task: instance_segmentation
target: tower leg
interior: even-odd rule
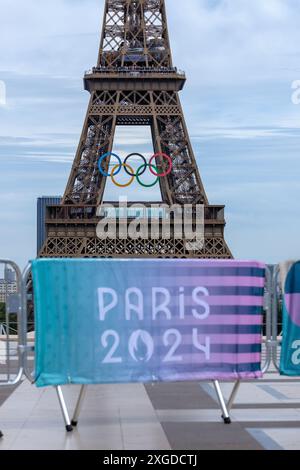
[[[55,388],[57,393],[58,398],[61,409],[65,424],[66,430],[67,432],[71,432],[73,429],[69,416],[67,408],[63,394],[62,390],[60,386],[56,386]]]
[[[222,419],[223,419],[225,424],[229,424],[232,422],[231,421],[226,404],[222,392],[219,382],[219,381],[215,380],[214,383],[213,381],[215,389],[218,399],[222,412]]]

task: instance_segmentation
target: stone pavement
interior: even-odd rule
[[[137,385],[101,385],[89,387],[78,427],[71,433],[66,434],[54,388],[37,389],[26,380],[13,392],[0,408],[0,428],[4,433],[4,437],[0,442],[0,450],[9,449],[83,449],[130,450],[145,449],[149,450],[248,449],[258,450],[269,449],[300,449],[300,380],[280,376],[272,370],[263,380],[242,384],[232,415],[232,425],[224,425],[220,418],[220,413],[212,383],[184,383]],[[64,387],[66,399],[71,409],[74,405],[78,388],[77,386]],[[225,396],[229,396],[232,384],[222,384]]]

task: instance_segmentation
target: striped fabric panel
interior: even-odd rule
[[[52,385],[66,383],[109,383],[228,379],[261,377],[261,344],[265,265],[248,261],[174,260],[62,260],[38,260],[33,263],[33,274],[37,324],[38,328],[36,373],[38,386]],[[115,293],[116,303],[105,315],[105,321],[100,321],[99,290],[107,288]],[[116,349],[111,354],[113,362],[106,362],[110,348],[115,345]],[[106,306],[111,302],[110,293],[102,298]],[[135,293],[131,294],[128,302],[128,289],[135,289]],[[203,289],[195,294],[198,288]]]

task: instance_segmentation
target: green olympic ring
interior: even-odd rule
[[[155,165],[148,163],[141,165],[138,169],[136,173],[136,178],[138,182],[142,187],[149,188],[153,187],[157,184],[159,180],[159,176],[157,176],[155,181],[154,182],[154,183],[148,185],[144,183],[140,180],[140,177],[144,172],[147,167],[152,168],[156,171],[157,175],[158,173],[158,169]],[[143,169],[144,167],[144,171],[140,171]]]

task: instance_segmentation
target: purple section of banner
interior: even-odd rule
[[[263,288],[265,283],[265,279],[260,277],[251,277],[247,276],[243,277],[225,276],[206,276],[181,276],[176,279],[176,283],[185,286],[200,286],[207,287],[212,286],[235,287],[258,287]],[[166,283],[170,279],[162,277],[162,282]]]
[[[207,334],[199,333],[198,336],[198,340],[200,344],[205,344],[205,338],[209,336],[210,340],[210,344],[221,344],[228,345],[232,344],[237,345],[242,345],[261,344],[262,340],[261,335],[253,334],[246,334],[242,335],[236,334]],[[191,338],[190,335],[185,335],[185,333],[182,337],[182,343],[188,346],[191,342]]]
[[[205,357],[205,353],[201,353],[183,354],[182,357],[182,362],[186,364],[195,364],[195,363],[199,364],[204,363],[208,365],[219,364],[241,364],[258,363],[260,362],[261,354],[259,353],[228,353],[211,353],[209,359]]]
[[[201,330],[201,324],[204,325],[261,325],[262,319],[262,315],[246,315],[242,316],[232,315],[212,315],[201,321],[200,319],[194,318],[190,316],[186,319],[184,324],[187,326],[198,326]],[[171,321],[173,325],[182,325],[182,320],[178,319],[175,319]]]
[[[295,325],[300,326],[300,293],[292,293],[288,294],[285,294],[285,302],[287,310],[292,321]]]
[[[211,306],[255,306],[262,307],[264,301],[263,297],[257,296],[248,296],[220,295],[221,296],[213,295],[206,296],[202,295],[201,298],[204,302]],[[195,306],[195,300],[190,296],[186,296],[186,306]],[[199,296],[196,298],[200,298],[200,295]]]
[[[261,371],[237,372],[227,372],[229,373],[216,372],[210,371],[212,372],[199,372],[199,374],[195,373],[185,373],[184,378],[176,374],[169,373],[168,382],[187,381],[196,381],[194,380],[202,381],[225,380],[223,381],[234,380],[249,380],[258,379],[263,377],[263,373]]]

